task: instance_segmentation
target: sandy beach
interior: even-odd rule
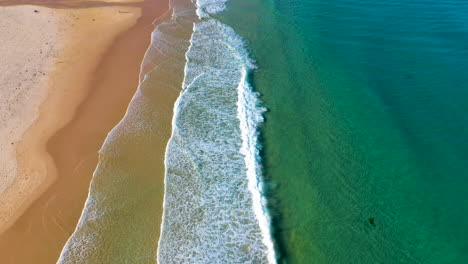
[[[0,252],[2,263],[54,263],[67,239],[73,231],[85,201],[90,179],[97,163],[97,153],[106,135],[124,115],[127,106],[138,84],[141,61],[149,43],[154,19],[163,14],[167,9],[167,2],[155,0],[142,2],[122,1],[93,2],[85,1],[0,1],[0,18],[7,23],[0,24],[0,55],[2,59],[0,81],[0,135],[3,139],[0,143],[0,201]]]
[[[32,196],[32,190],[36,190],[45,179],[44,175],[50,163],[50,158],[34,171],[28,172],[19,168],[16,156],[16,150],[22,143],[22,136],[26,131],[39,116],[39,106],[47,97],[50,75],[54,66],[55,57],[64,46],[64,42],[56,41],[59,37],[59,18],[49,9],[26,6],[16,7],[1,7],[0,14],[4,22],[0,27],[2,42],[0,46],[0,56],[2,57],[0,81],[1,87],[0,92],[2,101],[0,105],[1,121],[0,135],[2,139],[0,143],[0,158],[1,162],[0,171],[1,178],[0,185],[0,198],[2,202],[0,206],[0,231],[3,231],[19,212],[18,208],[27,198]]]

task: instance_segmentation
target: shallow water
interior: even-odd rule
[[[189,1],[172,1],[174,11],[153,32],[152,43],[145,56],[142,66],[147,72],[130,104],[125,117],[109,134],[99,154],[99,163],[94,173],[86,205],[76,229],[63,249],[58,263],[156,263],[157,246],[159,238],[162,213],[164,166],[164,153],[167,142],[170,136],[173,104],[180,92],[184,74],[185,56],[192,31],[191,17],[195,10]]]

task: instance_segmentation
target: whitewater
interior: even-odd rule
[[[204,0],[195,2],[200,21],[195,22],[190,46],[187,52],[183,90],[174,107],[173,130],[166,151],[165,199],[162,228],[158,251],[158,262],[166,263],[277,263],[271,231],[271,222],[263,192],[258,128],[263,122],[262,114],[265,110],[260,104],[258,97],[247,80],[249,74],[254,68],[242,38],[235,33],[233,29],[209,16],[225,9],[225,1]]]

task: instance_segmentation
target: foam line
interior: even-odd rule
[[[271,233],[271,219],[268,212],[266,199],[262,196],[263,188],[260,164],[260,144],[258,141],[258,127],[264,120],[262,114],[266,109],[258,107],[259,103],[258,95],[253,91],[247,80],[247,70],[242,70],[242,80],[239,84],[238,89],[238,114],[237,116],[239,120],[242,139],[242,146],[240,151],[245,157],[245,162],[247,170],[248,186],[252,196],[252,206],[261,230],[263,238],[263,242],[267,249],[268,259],[269,263],[276,263],[276,259],[273,241]]]

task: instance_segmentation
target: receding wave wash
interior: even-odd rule
[[[226,1],[201,1],[194,3],[184,0],[171,1],[172,17],[159,25],[153,33],[152,43],[142,64],[142,72],[145,77],[131,102],[124,118],[109,134],[100,152],[100,161],[93,178],[88,199],[76,230],[63,249],[59,263],[223,263],[276,263],[276,258],[270,231],[270,221],[262,191],[261,172],[257,131],[263,120],[262,113],[266,110],[259,105],[258,95],[254,93],[246,78],[254,66],[247,52],[243,39],[229,27],[210,17],[210,14],[223,11]],[[151,198],[161,184],[154,177],[158,155],[165,155],[165,189],[163,223],[159,224],[160,216],[151,204],[159,201]],[[166,153],[152,148],[166,137],[161,126],[170,121],[172,116],[172,134],[168,133]],[[161,101],[169,96],[179,97],[175,103],[173,115]]]
[[[184,75],[185,57],[193,27],[193,21],[196,17],[193,3],[185,0],[171,1],[171,11],[161,24],[157,26],[152,35],[152,41],[142,63],[142,72],[145,76],[131,102],[125,116],[107,137],[100,151],[100,161],[94,173],[85,207],[76,229],[63,249],[58,263],[63,264],[114,263],[127,263],[152,264],[156,263],[157,245],[160,235],[164,166],[164,151],[171,134],[171,125],[173,104],[180,92]]]

